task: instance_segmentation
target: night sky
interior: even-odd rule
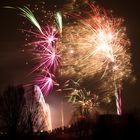
[[[3,0],[5,1],[0,1],[0,89],[3,90],[7,85],[12,84],[26,84],[31,80],[31,76],[27,77],[27,74],[31,72],[32,68],[32,64],[30,54],[27,52],[23,53],[22,51],[24,48],[24,35],[17,29],[20,29],[21,24],[24,19],[19,16],[18,17],[16,12],[12,10],[1,8],[4,6],[23,6],[25,2],[26,3],[34,3],[38,1],[39,0],[32,0],[32,2],[27,0],[16,0],[16,2],[8,0]],[[127,84],[126,82],[123,91],[123,106],[124,112],[126,112],[138,109],[140,110],[140,75],[140,63],[139,65],[140,57],[140,26],[139,28],[140,22],[140,1],[138,0],[96,0],[97,4],[98,4],[109,10],[113,10],[113,15],[119,17],[121,17],[125,19],[125,24],[127,28],[127,32],[129,39],[130,37],[131,45],[132,59],[134,75],[135,73],[137,80],[134,84]],[[62,3],[63,4],[66,0],[48,0],[48,4],[56,3],[57,4],[58,4],[60,8]],[[26,63],[28,62],[29,64]]]

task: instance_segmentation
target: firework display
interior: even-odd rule
[[[122,105],[121,100],[121,91],[118,87],[122,81],[126,80],[131,74],[131,59],[129,50],[130,46],[129,40],[126,34],[126,29],[123,25],[123,20],[120,18],[114,18],[111,13],[101,8],[95,4],[91,3],[92,4],[86,4],[85,8],[77,11],[72,11],[64,13],[57,12],[52,16],[55,20],[55,25],[53,22],[51,25],[46,22],[44,26],[45,21],[39,22],[33,13],[29,8],[25,6],[22,8],[17,8],[20,12],[23,17],[24,17],[35,27],[30,30],[22,30],[35,39],[27,44],[32,47],[32,53],[38,63],[38,64],[33,71],[40,71],[40,72],[35,81],[37,85],[39,85],[44,94],[47,95],[49,94],[55,85],[60,85],[55,82],[60,80],[58,79],[65,79],[67,80],[72,79],[76,80],[85,81],[88,79],[91,79],[96,81],[95,76],[98,75],[97,81],[100,81],[100,89],[102,89],[108,93],[103,95],[106,97],[99,97],[99,100],[93,100],[91,92],[83,88],[78,90],[71,86],[72,91],[69,95],[69,101],[77,106],[82,106],[82,109],[86,109],[90,110],[92,108],[101,101],[110,102],[110,98],[115,95],[116,97],[116,103],[118,115],[122,113],[121,108]],[[65,25],[62,21],[62,17],[65,18]],[[99,95],[97,92],[95,96]],[[44,11],[45,15],[47,13]]]
[[[112,92],[116,97],[116,102],[117,110],[118,114],[121,114],[121,107],[121,103],[120,93],[118,96],[118,90],[116,93],[116,89],[121,81],[126,80],[130,76],[131,72],[131,68],[129,48],[130,44],[129,40],[126,35],[126,29],[123,25],[123,20],[119,18],[115,18],[108,12],[101,8],[96,5],[91,4],[87,9],[85,9],[80,13],[66,13],[66,17],[75,21],[63,27],[63,37],[57,42],[57,46],[63,55],[61,62],[61,68],[60,70],[61,76],[70,78],[71,77],[78,79],[82,79],[84,80],[90,78],[96,78],[94,77],[97,73],[100,76],[98,77],[102,83],[101,87],[108,91],[109,96],[112,96]]]
[[[76,82],[74,82],[75,88],[72,89],[70,93],[67,97],[68,97],[68,102],[72,103],[75,108],[76,106],[77,111],[79,111],[81,115],[85,117],[90,114],[90,111],[94,110],[92,109],[98,106],[99,104],[99,99],[97,95],[93,94],[91,94],[91,92],[81,88],[82,87],[78,87],[81,86]]]

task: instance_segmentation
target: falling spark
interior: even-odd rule
[[[17,9],[21,10],[21,16],[22,16],[29,20],[33,25],[37,27],[40,32],[43,33],[40,25],[32,12],[28,7],[24,6],[23,8],[18,7]]]

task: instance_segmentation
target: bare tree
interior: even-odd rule
[[[3,128],[3,132],[4,131],[9,134],[15,134],[17,133],[19,117],[22,109],[22,107],[24,103],[24,90],[22,86],[16,86],[18,87],[10,86],[2,93],[0,98],[1,102],[0,111],[0,121],[4,123],[1,123],[1,128]]]

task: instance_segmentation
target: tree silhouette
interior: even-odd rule
[[[19,117],[21,113],[22,108],[25,101],[24,98],[24,88],[22,86],[18,86],[14,87],[15,86],[9,86],[1,95],[0,99],[1,103],[0,104],[1,104],[0,111],[0,122],[2,122],[1,126],[5,132],[5,133],[12,134],[16,134],[19,126],[18,125],[19,121]]]
[[[6,89],[0,96],[0,131],[1,131],[10,135],[25,134],[31,134],[36,131],[40,132],[41,131],[47,131],[48,127],[48,121],[47,119],[48,115],[45,109],[47,109],[47,106],[43,97],[42,93],[38,91],[35,92],[34,87],[34,86],[24,89],[22,86],[10,86],[6,88]]]

